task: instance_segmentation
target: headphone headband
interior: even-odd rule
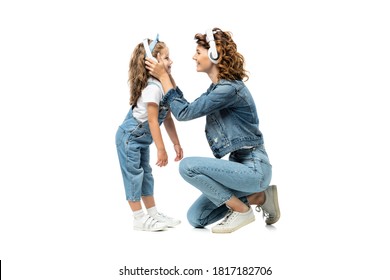
[[[155,59],[152,54],[153,51],[156,45],[159,41],[159,34],[157,33],[156,37],[149,46],[148,41],[148,39],[144,39],[143,42],[144,50],[145,48],[146,57],[150,58]]]
[[[206,41],[209,43],[210,47],[208,54],[209,58],[212,63],[217,64],[217,61],[219,57],[219,55],[217,51],[215,42],[214,33],[215,33],[212,29],[208,29],[207,31],[206,29]]]

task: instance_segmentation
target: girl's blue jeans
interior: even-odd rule
[[[140,201],[142,196],[152,196],[154,193],[154,179],[152,173],[152,169],[150,165],[150,146],[153,140],[148,122],[149,121],[141,122],[134,118],[132,114],[132,109],[130,109],[123,123],[118,127],[115,138],[118,157],[122,175],[125,191],[127,201]],[[165,118],[169,108],[163,106],[160,103],[159,112],[159,123],[161,124]]]

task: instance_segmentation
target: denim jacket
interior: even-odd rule
[[[253,147],[263,145],[263,136],[259,129],[259,121],[254,100],[244,82],[239,80],[233,81],[221,80],[216,84],[211,84],[207,91],[190,103],[185,99],[181,90],[177,87],[169,90],[164,96],[162,101],[170,106],[171,111],[177,120],[184,121],[195,119],[206,115],[205,134],[212,152],[216,158],[221,158],[227,154],[245,147]]]

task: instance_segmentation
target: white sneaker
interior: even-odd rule
[[[181,221],[165,215],[165,214],[158,212],[153,216],[152,217],[160,222],[164,223],[169,227],[174,227],[181,223]]]
[[[136,230],[149,231],[159,231],[164,230],[168,227],[167,226],[165,223],[161,222],[147,214],[145,216],[140,219],[134,219],[133,226],[133,227]]]
[[[224,218],[223,221],[218,224],[212,228],[212,232],[215,233],[230,233],[256,220],[252,209],[251,206],[248,211],[244,213],[242,213],[230,210],[228,212]]]

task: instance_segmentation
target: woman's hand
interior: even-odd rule
[[[158,53],[157,56],[157,62],[154,60],[150,58],[146,58],[145,62],[145,66],[149,73],[151,75],[160,81],[162,85],[164,90],[164,94],[168,92],[171,89],[176,87],[175,83],[173,79],[169,73],[167,71],[161,58],[160,53]]]
[[[157,56],[157,62],[151,58],[146,58],[145,65],[146,63],[146,68],[149,72],[151,75],[160,80],[161,80],[161,77],[165,75],[169,75],[166,70],[160,56],[160,53],[158,53]]]

